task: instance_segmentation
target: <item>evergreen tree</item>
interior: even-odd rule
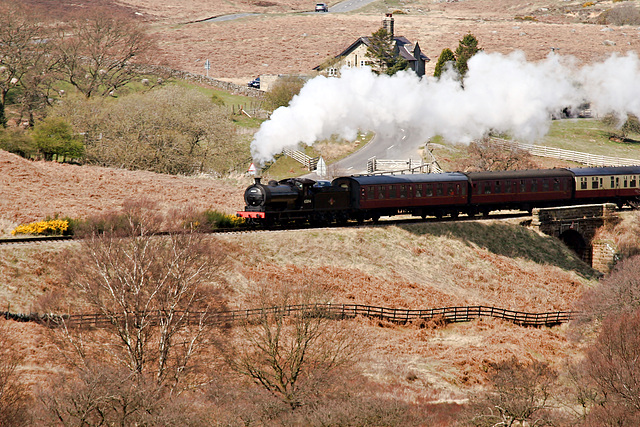
[[[446,64],[449,62],[455,63],[456,59],[455,55],[448,47],[442,50],[435,67],[434,77],[440,77],[445,68]]]
[[[467,63],[470,58],[482,49],[478,47],[478,41],[473,35],[469,33],[463,37],[460,41],[455,53],[456,61],[456,68],[461,76],[464,77],[468,69]]]
[[[408,61],[400,56],[395,49],[393,35],[384,28],[380,28],[369,38],[370,44],[367,48],[367,57],[372,59],[374,64],[373,71],[379,74],[384,73],[389,75],[393,75],[399,71],[406,70],[409,66]]]

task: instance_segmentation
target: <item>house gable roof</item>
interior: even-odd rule
[[[428,63],[430,59],[420,51],[418,43],[414,45],[404,36],[395,36],[394,41],[395,45],[398,49],[399,55],[408,61],[415,61],[419,59]],[[347,56],[358,47],[363,44],[370,48],[372,44],[368,35],[363,37],[360,37],[340,53],[334,56],[334,59],[336,59]],[[312,69],[315,70],[320,70],[320,64]],[[418,53],[419,58],[414,55]]]

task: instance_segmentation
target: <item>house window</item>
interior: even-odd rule
[[[349,60],[346,61],[346,66],[350,68],[351,66],[351,61]]]
[[[328,76],[337,76],[337,69],[335,68],[329,68],[328,71]]]

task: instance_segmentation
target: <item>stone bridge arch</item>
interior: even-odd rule
[[[537,226],[541,232],[558,238],[578,254],[581,259],[598,270],[603,271],[608,263],[606,259],[601,266],[598,254],[594,257],[594,239],[597,229],[617,217],[615,204],[607,204],[581,205],[563,207],[533,209],[532,225]]]

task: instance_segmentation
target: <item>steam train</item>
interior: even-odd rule
[[[530,211],[534,208],[610,202],[619,205],[640,206],[640,166],[596,167],[488,172],[454,172],[433,174],[359,175],[339,177],[331,181],[319,181],[303,178],[291,178],[262,184],[260,178],[255,178],[255,183],[246,189],[244,197],[246,205],[244,211],[236,213],[253,225],[264,226],[295,224],[327,225],[333,223],[345,223],[350,220],[361,222],[398,215],[453,217],[463,214],[472,216],[498,210],[513,210]]]

